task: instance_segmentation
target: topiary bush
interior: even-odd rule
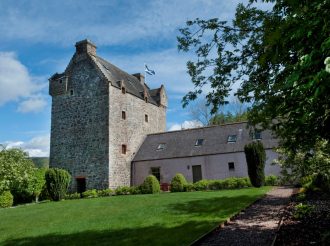
[[[187,182],[186,179],[181,173],[177,173],[173,178],[171,182],[171,189],[170,187],[171,192],[181,192],[185,191],[184,188],[186,184],[187,186]]]
[[[57,168],[51,168],[46,171],[45,176],[47,189],[50,196],[54,201],[58,201],[64,198],[68,189],[71,179],[71,177],[69,173],[65,170]]]
[[[98,193],[96,189],[90,189],[92,190],[88,190],[82,193],[82,197],[85,198],[96,198],[98,197]]]
[[[248,173],[251,183],[254,187],[260,187],[264,184],[265,178],[264,169],[265,165],[266,155],[263,145],[260,141],[256,141],[249,144],[245,145],[244,150],[248,169]]]
[[[14,200],[13,196],[10,191],[2,191],[4,192],[0,193],[0,208],[2,208],[11,207],[13,204],[13,200]]]
[[[144,181],[142,185],[140,186],[141,188],[141,193],[144,194],[150,194],[159,193],[160,191],[160,186],[159,182],[155,176],[153,175],[149,175]]]

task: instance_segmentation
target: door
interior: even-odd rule
[[[77,186],[77,193],[84,193],[82,192],[86,191],[86,179],[83,177],[78,177],[80,178],[76,178]]]
[[[201,165],[194,165],[196,166],[192,166],[193,180],[194,183],[200,180],[202,180],[202,174]]]

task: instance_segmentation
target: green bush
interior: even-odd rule
[[[303,219],[305,217],[309,216],[312,212],[314,208],[314,207],[309,205],[305,205],[301,203],[295,206],[295,210],[293,216],[296,219]]]
[[[194,188],[194,187],[193,183],[188,183],[184,185],[184,190],[185,192],[189,192],[196,191]]]
[[[65,199],[68,200],[80,199],[81,197],[80,193],[74,192],[76,193],[67,194],[65,195]]]
[[[263,145],[260,141],[256,141],[249,144],[245,145],[244,149],[248,170],[248,174],[251,182],[254,187],[260,187],[264,184],[265,178],[264,169],[265,165],[266,155]]]
[[[270,176],[266,176],[265,179],[265,185],[269,186],[273,186],[278,185],[278,178],[274,175],[268,175]]]
[[[184,190],[185,185],[187,185],[187,182],[185,178],[181,173],[177,173],[173,178],[171,182],[171,192],[183,192]]]
[[[46,171],[45,176],[47,188],[48,192],[53,201],[58,201],[64,198],[65,196],[70,183],[71,177],[69,173],[65,170],[57,168],[51,168]]]
[[[82,197],[85,198],[94,198],[98,197],[98,193],[96,189],[90,189],[92,190],[88,190],[82,193]]]
[[[118,195],[129,195],[131,190],[130,187],[126,186],[121,186],[123,187],[117,187],[115,190],[115,194]]]
[[[111,189],[105,189],[103,190],[99,190],[97,191],[97,195],[100,197],[105,197],[114,195],[116,193]]]
[[[327,173],[318,173],[313,181],[313,185],[318,188],[323,192],[328,193],[330,193],[330,175]]]
[[[11,207],[13,204],[13,195],[9,192],[11,191],[3,191],[0,195],[0,208],[2,208]]]
[[[141,188],[138,186],[131,186],[130,189],[129,193],[133,195],[140,194],[141,194]]]
[[[201,180],[193,184],[195,190],[198,191],[208,190],[210,181],[206,180]]]
[[[146,194],[150,194],[159,193],[160,191],[160,186],[159,182],[155,176],[151,175],[150,175],[147,177],[146,178],[141,186],[141,193]]]

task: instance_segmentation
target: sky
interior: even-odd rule
[[[192,53],[183,53],[178,51],[176,38],[179,34],[179,28],[184,27],[186,21],[198,18],[208,19],[217,18],[230,21],[234,16],[236,5],[245,0],[175,0],[60,0],[0,0],[0,144],[4,144],[8,147],[19,147],[29,152],[30,156],[49,156],[50,125],[51,119],[51,98],[48,94],[48,79],[56,72],[63,72],[75,51],[74,43],[87,38],[97,45],[97,54],[129,73],[144,72],[144,62],[157,74],[153,76],[147,76],[146,81],[150,88],[158,88],[160,84],[164,84],[169,98],[169,105],[167,111],[167,130],[177,130],[182,127],[187,128],[196,125],[188,109],[183,109],[181,102],[183,96],[193,87],[186,69],[186,62],[194,57]]]

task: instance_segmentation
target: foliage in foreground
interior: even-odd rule
[[[4,191],[0,193],[0,208],[2,208],[11,207],[13,204],[13,195],[9,192],[11,191]]]
[[[185,187],[186,184],[187,186],[187,182],[185,178],[181,173],[177,173],[173,178],[171,182],[171,192],[183,192]]]
[[[265,180],[264,167],[265,167],[266,155],[263,145],[260,141],[256,141],[249,144],[245,145],[244,149],[248,170],[248,174],[251,182],[253,186],[257,187],[261,187],[263,184]]]
[[[52,200],[57,201],[64,199],[70,183],[71,179],[71,177],[69,173],[65,170],[57,168],[51,168],[46,171],[45,177],[46,181],[47,189]]]

